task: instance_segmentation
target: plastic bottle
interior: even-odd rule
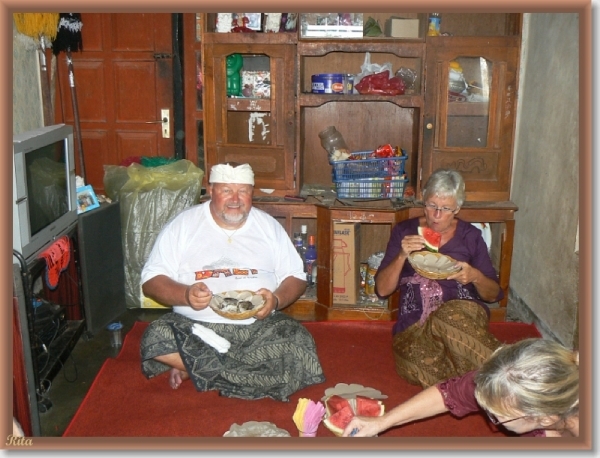
[[[296,250],[301,257],[303,256],[303,242],[302,237],[300,232],[295,232],[294,234],[293,243]]]
[[[307,226],[302,224],[301,229],[301,238],[302,242],[301,249],[301,255],[304,265],[304,269],[306,273],[306,263],[305,256],[308,245],[308,241]]]
[[[439,36],[440,32],[441,18],[439,13],[430,13],[429,16],[428,36]]]
[[[327,151],[330,157],[334,155],[337,150],[340,153],[349,153],[349,150],[343,137],[341,133],[333,126],[329,126],[318,134],[319,135],[322,147]]]
[[[308,286],[312,286],[314,283],[313,270],[315,267],[315,262],[317,258],[317,254],[315,242],[315,236],[311,235],[308,239],[308,246],[305,255],[305,260],[307,276],[307,282]]]

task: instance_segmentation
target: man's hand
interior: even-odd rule
[[[279,303],[279,299],[274,293],[267,289],[261,287],[256,293],[261,295],[265,297],[266,301],[265,305],[259,311],[254,317],[258,319],[263,319],[270,315],[273,311],[277,310]]]
[[[197,310],[202,310],[206,308],[212,298],[212,293],[208,287],[203,282],[199,282],[188,286],[186,290],[186,302],[192,309]]]

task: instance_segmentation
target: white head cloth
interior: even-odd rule
[[[252,169],[249,164],[242,164],[235,167],[228,164],[219,164],[212,167],[211,170],[209,182],[214,183],[246,184],[254,185],[254,174]]]

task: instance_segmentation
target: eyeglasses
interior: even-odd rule
[[[433,211],[431,212],[435,212],[439,211],[446,214],[454,213],[458,208],[459,207],[457,207],[453,209],[446,207],[438,207],[434,204],[433,203],[424,204],[426,209]]]
[[[500,422],[495,415],[486,410],[487,411],[485,411],[491,423],[497,426],[500,425],[528,417],[526,415]]]

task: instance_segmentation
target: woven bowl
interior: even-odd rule
[[[410,254],[408,260],[415,271],[423,277],[436,280],[445,279],[452,274],[458,272],[461,268],[455,265],[456,260],[449,256],[443,254],[426,251],[418,251]]]
[[[226,318],[236,320],[246,319],[254,316],[264,307],[266,300],[262,295],[246,290],[233,290],[213,295],[209,305],[213,311],[219,315]],[[251,308],[240,307],[240,302],[246,303],[251,302]]]

